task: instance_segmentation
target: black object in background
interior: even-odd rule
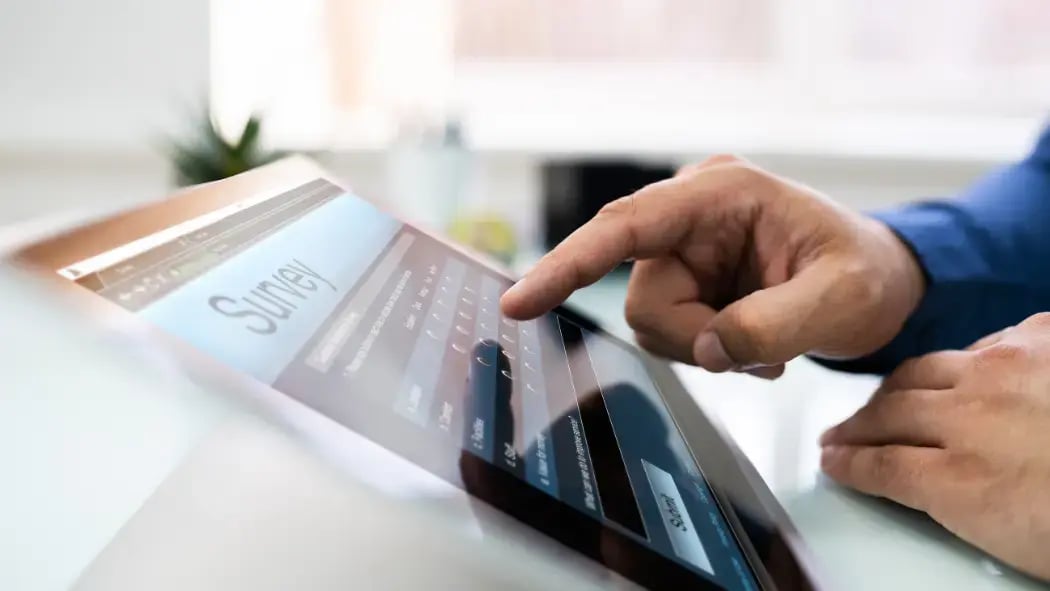
[[[579,160],[547,162],[543,167],[544,215],[544,240],[547,248],[552,248],[572,232],[594,216],[606,203],[630,194],[647,185],[673,176],[675,169],[672,165],[649,164],[623,160]]]

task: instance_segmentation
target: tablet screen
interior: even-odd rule
[[[638,355],[577,315],[562,310],[525,323],[501,317],[497,300],[511,281],[322,179],[274,198],[239,203],[63,269],[60,273],[150,321],[232,367],[246,373],[573,548],[642,583],[706,583],[732,591],[759,588],[734,533]]]

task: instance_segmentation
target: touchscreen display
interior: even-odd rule
[[[640,359],[630,349],[570,312],[557,312],[534,321],[516,322],[501,316],[497,302],[510,281],[322,179],[274,198],[241,204],[177,226],[123,254],[114,251],[60,271],[65,276],[136,313],[237,370],[243,371],[569,546],[642,583],[704,581],[732,591],[759,588],[733,532]]]

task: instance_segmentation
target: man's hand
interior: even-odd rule
[[[520,319],[538,316],[562,302],[575,290],[595,282],[626,259],[637,259],[628,289],[626,315],[642,346],[665,357],[699,365],[711,371],[743,370],[770,378],[781,375],[784,362],[807,352],[835,358],[859,357],[879,349],[896,335],[921,298],[924,288],[922,275],[910,252],[885,225],[839,206],[807,188],[772,175],[734,157],[719,156],[612,203],[542,259],[526,277],[504,295],[501,304],[506,315]]]
[[[968,350],[934,353],[907,362],[886,380],[867,405],[848,420],[823,434],[822,469],[834,480],[869,494],[885,497],[927,513],[955,534],[1023,571],[1050,581],[1050,314],[1042,314],[978,342]]]

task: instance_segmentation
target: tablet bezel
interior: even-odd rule
[[[157,328],[147,325],[119,306],[58,275],[58,270],[208,213],[253,197],[271,198],[315,179],[325,179],[346,188],[313,161],[295,156],[225,180],[180,190],[162,201],[153,202],[24,247],[10,257],[15,264],[33,270],[93,317],[133,324],[174,351],[179,360],[199,366],[221,384],[251,392],[258,403],[262,390],[252,379],[231,370],[213,367],[220,364]],[[734,508],[724,512],[758,578],[765,589],[822,589],[811,558],[787,515],[749,461],[717,422],[706,415],[695,403],[667,362],[656,358],[602,329],[600,324],[568,305],[558,311],[587,325],[638,353],[679,429],[695,462],[700,457],[696,450],[704,449],[702,468],[721,506]],[[736,513],[746,510],[753,527],[763,528],[779,554],[764,556],[756,550]],[[514,275],[494,261],[428,232],[430,236],[503,277]]]

